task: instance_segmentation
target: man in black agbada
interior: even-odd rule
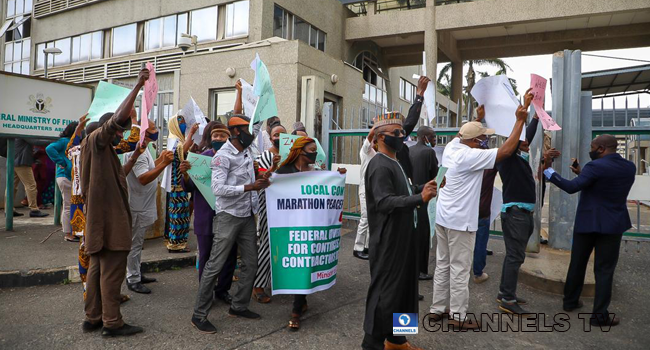
[[[404,146],[403,141],[404,135],[402,116],[398,113],[389,113],[377,117],[375,139],[379,152],[369,163],[365,178],[370,239],[369,248],[369,258],[371,281],[368,293],[364,326],[365,335],[362,345],[362,349],[419,349],[409,344],[404,336],[393,336],[392,319],[393,313],[418,313],[418,302],[417,238],[413,233],[413,227],[417,221],[416,206],[424,205],[436,195],[436,183],[432,181],[423,186],[412,188],[406,175],[396,158],[396,153]]]

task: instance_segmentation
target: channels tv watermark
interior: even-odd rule
[[[393,335],[401,335],[399,336],[418,334],[418,313],[393,313]]]
[[[451,324],[445,321],[436,321],[431,317],[435,314],[428,314],[423,317],[422,325],[425,330],[429,332],[467,332],[471,331],[476,332],[567,332],[571,327],[571,317],[566,313],[548,314],[542,313],[538,313],[523,315],[517,315],[505,313],[484,313],[478,314],[468,313],[464,322],[469,322],[480,325],[480,328],[470,329],[464,329]],[[577,318],[581,321],[578,321],[584,332],[590,332],[594,330],[599,330],[603,332],[609,332],[611,328],[611,322],[592,320],[595,314],[589,313],[579,313]],[[451,314],[445,319],[460,319],[460,314]],[[394,323],[394,336],[395,334],[395,320]],[[614,313],[609,316],[614,317]]]

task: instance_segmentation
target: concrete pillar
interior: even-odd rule
[[[426,27],[424,42],[424,49],[426,53],[426,58],[427,76],[433,80],[436,78],[437,66],[437,56],[438,46],[437,33],[435,29],[435,0],[426,0],[426,22],[425,29]]]
[[[552,115],[556,122],[561,126],[562,130],[554,132],[552,139],[552,146],[562,152],[562,156],[554,161],[553,168],[564,178],[571,179],[575,176],[569,168],[571,157],[580,157],[583,165],[587,159],[582,158],[591,140],[591,114],[585,115],[581,113],[582,100],[581,87],[581,51],[566,51],[554,53],[553,60],[552,89],[553,97]],[[571,195],[550,184],[549,246],[553,248],[569,250],[571,246],[578,195]]]
[[[462,99],[463,77],[463,61],[452,61],[451,84],[451,99],[454,103],[458,103],[461,107],[463,103]],[[454,126],[460,126],[461,122],[461,116],[456,114],[456,118],[451,119],[455,122]]]

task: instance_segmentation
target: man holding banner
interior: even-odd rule
[[[421,194],[415,194],[404,170],[397,160],[396,153],[404,147],[403,139],[406,135],[402,127],[403,123],[402,116],[397,113],[389,113],[377,117],[375,124],[375,140],[378,145],[378,153],[369,163],[365,178],[366,193],[370,240],[369,257],[371,280],[367,298],[364,326],[365,336],[362,343],[362,349],[418,349],[407,342],[404,336],[393,336],[393,313],[418,313],[418,266],[417,255],[418,239],[413,229],[417,222],[416,207],[423,205],[436,196],[437,190],[435,181],[429,182],[415,190],[421,190]]]

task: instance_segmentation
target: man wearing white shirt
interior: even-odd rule
[[[459,135],[446,146],[441,164],[448,169],[438,194],[436,218],[437,260],[434,281],[433,303],[431,307],[431,320],[440,321],[449,306],[450,324],[466,329],[479,328],[478,324],[466,318],[469,296],[468,286],[475,243],[475,234],[478,228],[479,204],[483,173],[484,169],[493,169],[497,163],[512,155],[516,150],[521,132],[528,114],[527,109],[533,97],[527,93],[525,105],[518,107],[516,114],[517,120],[509,137],[499,149],[488,149],[488,136],[494,134],[494,130],[485,128],[480,122],[468,122],[460,130]]]
[[[365,191],[365,176],[366,170],[370,161],[376,154],[373,142],[375,131],[374,127],[364,141],[364,142],[360,151],[361,173],[359,188],[359,199],[361,215],[358,225],[357,233],[354,248],[353,256],[363,260],[368,260],[368,246],[369,242],[367,210]]]

